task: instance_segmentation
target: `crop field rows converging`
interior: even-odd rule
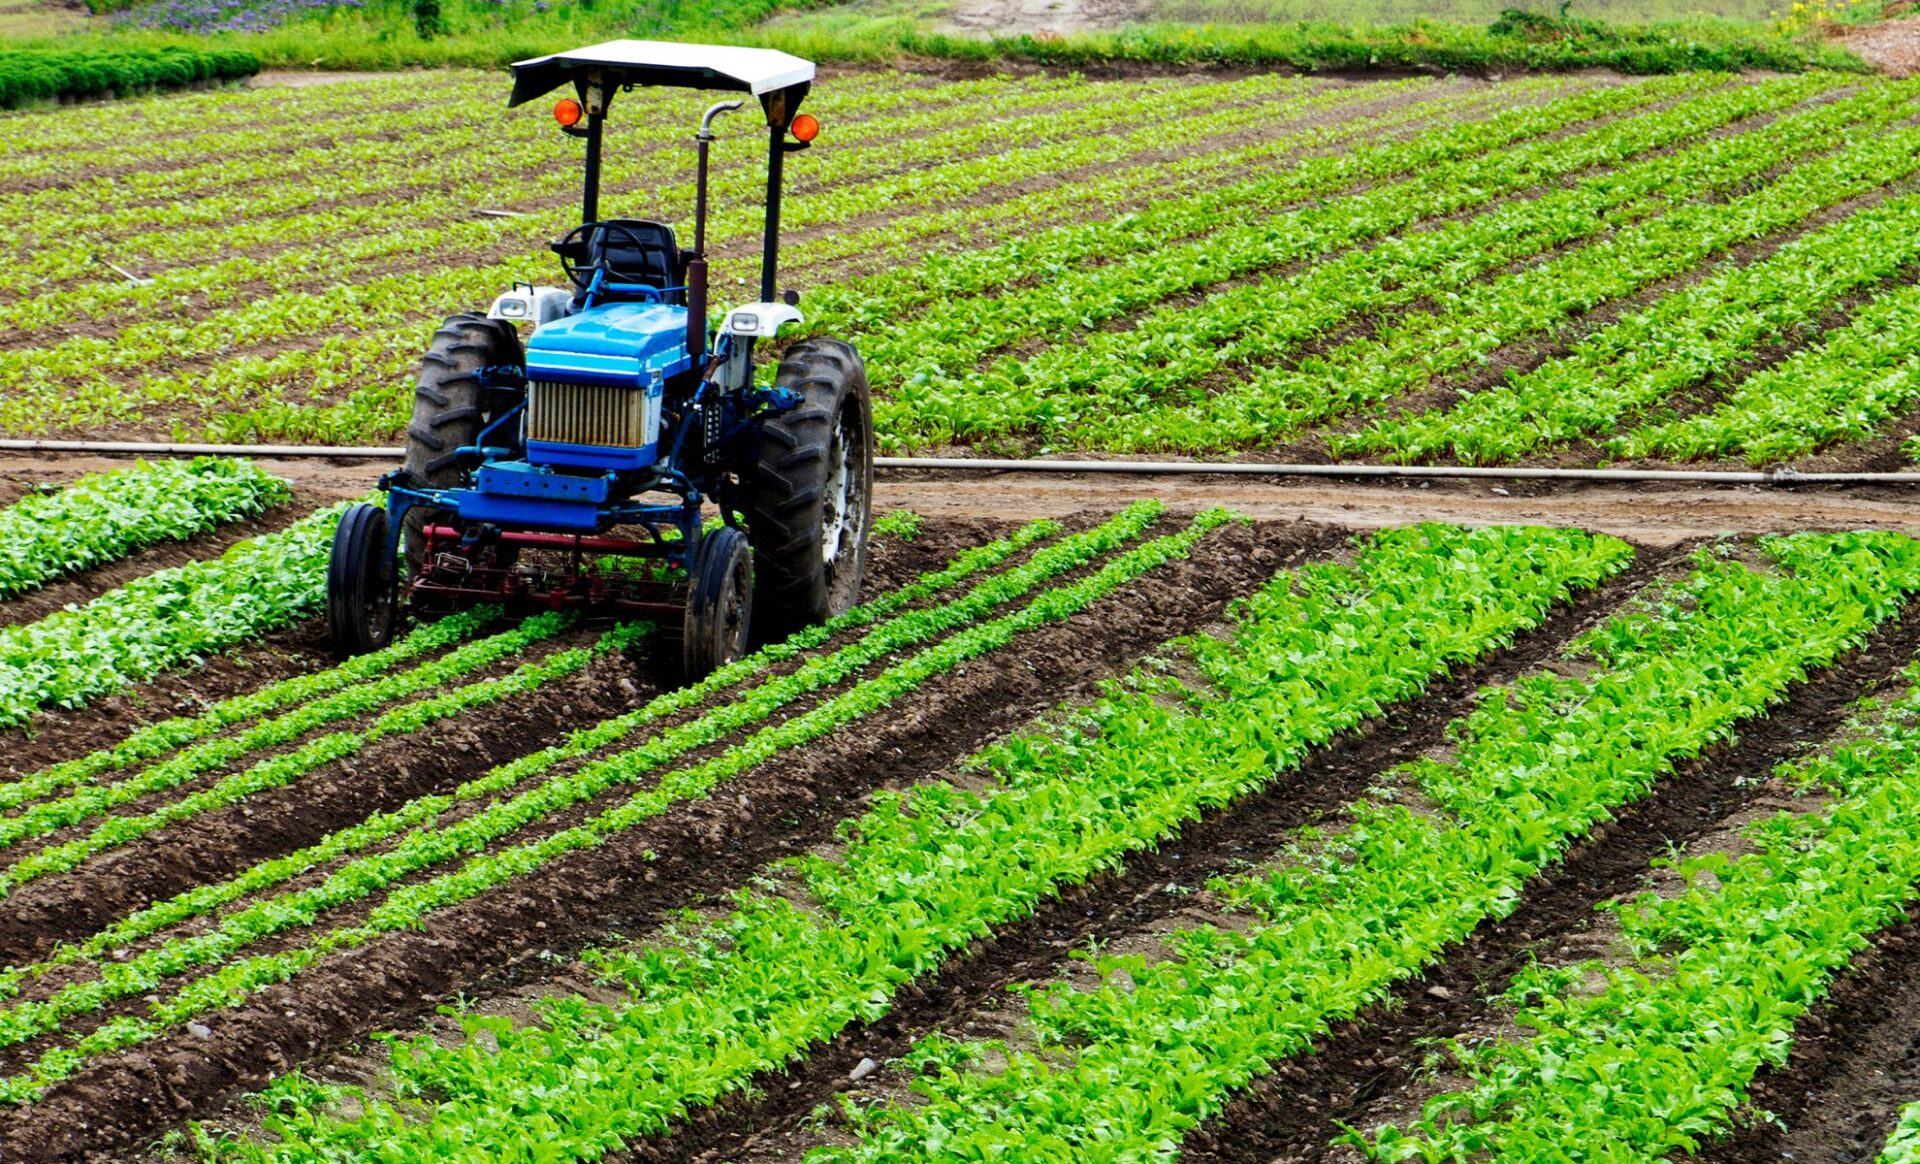
[[[1825,1032],[1863,997],[1909,997],[1920,968],[1902,954],[1920,900],[1911,783],[1920,734],[1920,541],[1899,533],[1808,533],[1645,547],[1578,529],[1426,524],[1363,532],[1140,504],[1023,524],[925,519],[879,535],[872,585],[853,611],[680,688],[665,680],[655,625],[478,608],[415,626],[386,649],[337,665],[268,644],[313,625],[334,507],[113,587],[73,609],[16,621],[0,679],[30,736],[0,774],[0,1153],[10,1159],[413,1160],[972,1160],[1039,1151],[1035,1159],[1548,1158],[1569,1139],[1634,1159],[1801,1127],[1756,1116],[1781,1096],[1810,1111],[1893,1039],[1920,1046],[1920,1015],[1909,1002],[1877,1015],[1873,1049],[1833,1046]],[[2,508],[48,578],[139,552],[100,490],[170,489],[189,552],[286,488],[247,462],[193,463],[91,479]],[[1875,1148],[1910,1153],[1912,1073],[1875,1083]],[[244,666],[184,669],[223,650]],[[1439,1071],[1415,1069],[1436,1034]]]
[[[852,338],[872,367],[882,451],[1092,452],[1473,463],[1735,462],[1895,467],[1920,431],[1920,356],[1913,324],[1920,84],[1847,76],[1345,81],[1196,74],[1118,81],[1044,75],[948,81],[908,73],[850,72],[809,99],[828,131],[792,168],[783,271],[805,294],[806,330]],[[99,433],[240,441],[391,442],[403,430],[411,367],[439,318],[479,307],[516,279],[554,280],[542,244],[563,230],[576,201],[574,148],[538,109],[504,110],[498,78],[454,73],[424,82],[228,92],[72,111],[41,132],[4,134],[0,163],[10,333],[0,344],[0,430],[9,435]],[[624,97],[608,156],[608,205],[682,222],[691,203],[690,99],[640,91]],[[714,233],[720,296],[748,295],[759,234],[754,135],[723,133],[716,148]],[[101,154],[90,143],[122,117],[141,129],[127,149]]]

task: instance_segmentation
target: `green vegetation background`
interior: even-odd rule
[[[1427,70],[1476,73],[1604,67],[1637,74],[1694,70],[1866,68],[1858,59],[1821,35],[1820,23],[1877,16],[1884,0],[1815,0],[1813,9],[1784,0],[1610,0],[1502,9],[1490,0],[1139,0],[1143,16],[1169,16],[1111,31],[980,36],[943,31],[942,15],[955,0],[741,0],[367,0],[356,6],[325,7],[323,0],[270,31],[189,35],[139,27],[125,17],[140,7],[169,0],[86,0],[94,16],[57,18],[58,0],[0,0],[0,105],[62,97],[46,55],[58,48],[73,76],[87,76],[72,54],[189,48],[201,52],[249,54],[265,67],[375,69],[455,65],[485,67],[616,36],[649,36],[773,46],[824,62],[881,62],[916,57],[985,62],[1010,59],[1077,68],[1124,62],[1355,71]],[[172,81],[131,71],[123,84],[83,83],[74,92],[133,91]],[[229,55],[199,66],[197,80],[244,75]],[[197,0],[197,7],[236,12],[262,0]],[[2,78],[31,69],[40,80],[9,87]],[[1341,22],[1302,18],[1340,11]],[[1784,18],[1764,6],[1787,3]]]

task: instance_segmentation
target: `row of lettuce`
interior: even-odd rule
[[[627,994],[547,998],[522,1019],[466,1015],[467,1039],[397,1042],[387,1079],[372,1092],[288,1077],[271,1090],[270,1138],[222,1142],[220,1152],[252,1160],[589,1160],[621,1148],[800,1059],[851,1026],[887,1014],[899,993],[969,946],[1178,831],[1185,823],[1283,779],[1311,748],[1538,623],[1552,606],[1624,569],[1633,553],[1612,539],[1566,531],[1421,527],[1372,537],[1351,563],[1286,571],[1235,610],[1231,632],[1187,639],[1051,727],[990,746],[972,762],[966,789],[938,782],[879,796],[830,852],[784,861],[721,918],[587,955],[581,968]],[[1574,643],[1573,662],[1487,691],[1449,731],[1450,753],[1400,769],[1281,861],[1210,887],[1242,921],[1174,933],[1164,959],[1099,958],[1104,985],[1030,990],[1026,1012],[1039,1053],[935,1036],[921,1044],[914,1101],[849,1111],[852,1143],[815,1149],[816,1161],[1170,1158],[1183,1135],[1220,1111],[1230,1095],[1421,973],[1483,923],[1513,911],[1525,885],[1601,824],[1861,642],[1920,588],[1920,544],[1896,534],[1766,538],[1755,558],[1717,548]],[[1644,899],[1621,911],[1639,952],[1684,951],[1614,975],[1597,996],[1523,982],[1539,1037],[1478,1054],[1472,1086],[1416,1128],[1377,1131],[1367,1149],[1391,1159],[1556,1158],[1574,1138],[1609,1158],[1653,1158],[1727,1127],[1756,1069],[1783,1057],[1795,1019],[1875,930],[1901,915],[1914,893],[1911,834],[1920,690],[1859,723],[1858,739],[1794,771],[1836,798],[1818,811],[1757,826],[1755,855],[1689,869],[1715,874],[1675,900]]]
[[[201,83],[237,80],[260,72],[260,59],[252,53],[231,49],[204,49],[170,45],[157,48],[111,46],[57,49],[8,48],[0,51],[0,108],[11,109],[36,103],[88,98],[124,97],[153,90],[174,89]]]

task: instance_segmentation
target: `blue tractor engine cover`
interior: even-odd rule
[[[494,461],[482,467],[474,488],[454,492],[460,518],[579,532],[597,529],[605,502],[613,500],[616,475],[646,469],[658,460],[663,397],[666,382],[693,367],[686,348],[687,307],[668,304],[623,301],[593,306],[538,327],[525,344],[527,391],[524,463]]]

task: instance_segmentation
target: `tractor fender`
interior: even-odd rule
[[[783,326],[803,322],[803,316],[796,307],[780,302],[757,302],[738,306],[728,311],[718,333],[722,335],[769,339],[776,337]]]
[[[486,313],[487,317],[514,323],[532,322],[538,327],[568,314],[571,308],[572,292],[562,288],[522,284],[497,297]]]

